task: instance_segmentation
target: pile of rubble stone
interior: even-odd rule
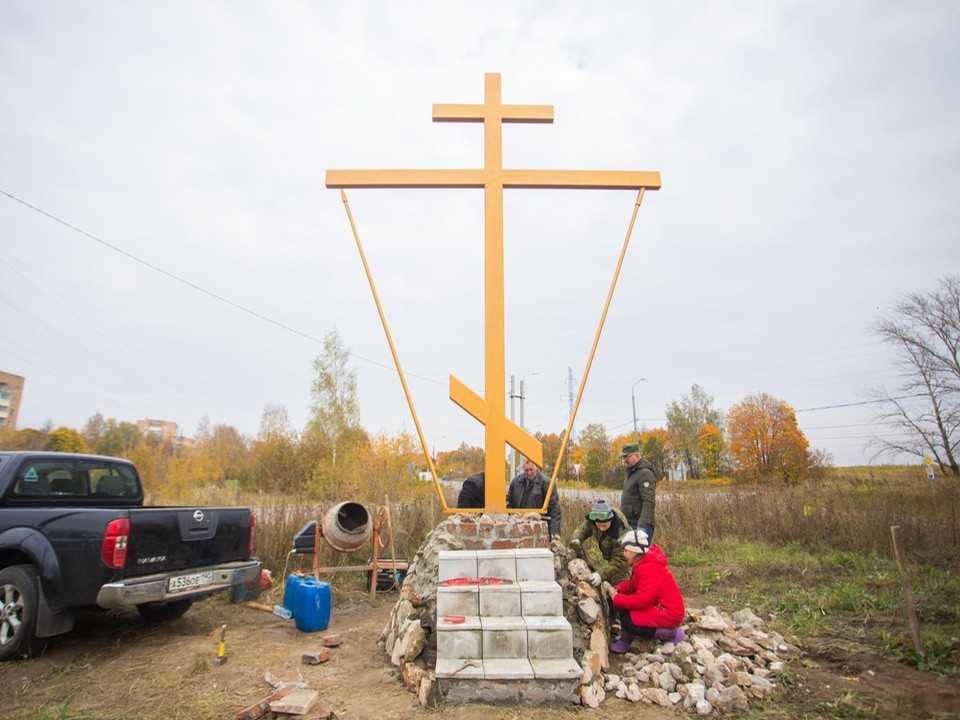
[[[702,609],[688,608],[684,626],[687,636],[680,644],[658,644],[651,640],[636,640],[633,647],[639,652],[624,654],[619,675],[611,671],[608,645],[610,634],[609,611],[605,593],[599,592],[584,581],[591,571],[581,559],[573,559],[565,563],[564,602],[575,609],[579,623],[574,625],[574,651],[583,650],[581,665],[584,669],[580,693],[581,704],[596,708],[609,693],[626,700],[669,707],[678,706],[702,716],[746,710],[751,699],[763,699],[775,693],[777,674],[783,670],[785,661],[799,655],[799,648],[777,632],[763,630],[764,622],[747,607],[728,616],[711,605]]]

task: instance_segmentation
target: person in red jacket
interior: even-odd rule
[[[611,597],[614,607],[619,610],[621,627],[620,638],[609,647],[611,652],[620,654],[629,652],[632,640],[638,637],[677,644],[684,639],[685,633],[679,627],[685,616],[685,608],[682,594],[668,566],[667,558],[658,545],[651,545],[644,529],[629,530],[619,541],[631,570],[630,577],[616,586],[615,591]]]

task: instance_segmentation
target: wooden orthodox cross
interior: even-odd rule
[[[497,512],[505,511],[505,493],[504,450],[507,443],[542,468],[542,445],[505,416],[504,276],[503,253],[503,192],[505,188],[549,188],[658,190],[661,185],[659,172],[560,170],[524,170],[504,169],[502,158],[502,123],[553,123],[553,107],[549,105],[504,105],[501,101],[501,74],[485,74],[484,104],[434,104],[432,120],[444,122],[481,122],[484,126],[484,167],[480,169],[328,170],[325,185],[330,188],[381,188],[398,187],[441,188],[471,187],[484,189],[485,246],[485,397],[480,396],[454,377],[450,376],[450,398],[485,426],[485,509]]]

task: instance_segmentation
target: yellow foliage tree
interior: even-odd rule
[[[87,451],[87,447],[83,437],[77,430],[62,426],[48,433],[48,446],[50,450],[58,452],[71,452],[78,453]]]
[[[727,418],[727,431],[729,439],[729,453],[737,478],[749,481],[763,481],[773,479],[781,479],[788,482],[800,478],[807,469],[808,457],[807,450],[809,443],[797,424],[794,412],[787,403],[766,393],[760,393],[748,397],[730,409]]]
[[[705,478],[715,478],[719,477],[725,454],[725,441],[719,428],[710,422],[701,427],[698,438],[699,451]]]

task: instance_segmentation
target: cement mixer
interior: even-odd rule
[[[335,505],[323,514],[320,522],[310,521],[295,534],[291,554],[313,554],[312,574],[318,579],[321,573],[366,571],[372,597],[379,589],[387,589],[399,586],[406,574],[408,562],[397,560],[393,549],[392,528],[389,507],[385,505],[379,506],[373,518],[361,503],[347,501]],[[355,552],[372,539],[372,556],[367,565],[326,567],[319,567],[319,550],[321,537],[331,548],[340,552]],[[379,551],[389,545],[392,560],[378,559]],[[384,577],[392,579],[391,583],[384,583]]]

